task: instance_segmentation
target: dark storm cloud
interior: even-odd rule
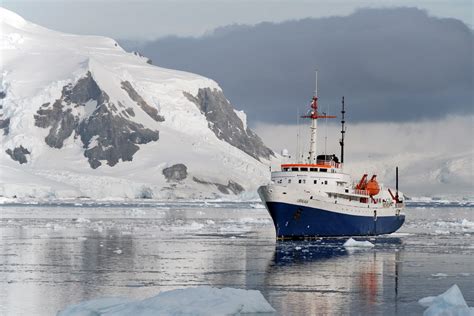
[[[303,108],[311,98],[314,88],[314,69],[319,68],[319,94],[323,111],[329,103],[332,112],[339,111],[340,97],[344,95],[349,109],[348,116],[351,121],[395,121],[437,118],[450,114],[473,114],[473,31],[456,19],[441,19],[428,16],[425,12],[414,8],[394,9],[363,9],[349,16],[299,20],[280,23],[262,23],[255,26],[231,26],[218,29],[211,34],[198,38],[167,38],[147,43],[139,49],[160,66],[193,72],[215,79],[221,86],[233,105],[246,111],[253,121],[294,123],[298,107]]]

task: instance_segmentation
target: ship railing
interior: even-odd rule
[[[354,189],[354,193],[360,195],[370,196],[369,195],[367,190],[366,190]]]

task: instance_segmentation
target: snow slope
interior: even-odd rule
[[[147,59],[136,54],[125,52],[113,39],[94,36],[80,36],[56,32],[31,23],[4,8],[0,8],[0,52],[1,58],[0,107],[0,195],[9,197],[56,198],[90,197],[95,199],[108,198],[147,198],[164,199],[179,198],[194,199],[223,197],[255,197],[255,189],[269,178],[268,161],[274,155],[254,133],[247,129],[245,115],[235,111],[225,98],[216,82],[194,74],[157,67],[147,63]],[[167,177],[162,171],[172,166]],[[219,110],[220,115],[210,115],[215,109]],[[221,126],[229,127],[223,132]]]

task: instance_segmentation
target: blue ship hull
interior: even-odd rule
[[[356,216],[315,208],[279,202],[266,202],[267,208],[273,220],[278,238],[300,238],[323,237],[350,236],[365,236],[387,234],[394,232],[402,226],[405,220],[405,215],[391,216],[381,216],[377,217],[371,216]]]

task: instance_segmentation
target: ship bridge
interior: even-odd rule
[[[331,188],[349,188],[351,185],[351,181],[350,176],[342,172],[342,164],[340,163],[335,155],[319,155],[315,164],[307,163],[291,163],[281,164],[281,171],[276,171],[272,172],[272,180],[274,183],[286,185],[296,184],[317,185],[320,189],[325,191]],[[321,185],[325,187],[320,187]]]
[[[339,161],[336,155],[318,155],[317,159],[315,164],[305,163],[290,163],[281,165],[281,171],[284,172],[328,172],[333,173],[338,172],[342,170],[342,165]]]

